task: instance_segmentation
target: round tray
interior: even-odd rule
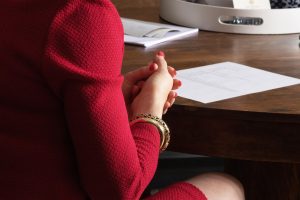
[[[274,9],[237,9],[225,7],[221,7],[202,4],[189,2],[184,0],[160,0],[160,15],[163,19],[172,23],[184,26],[198,28],[202,30],[233,33],[250,34],[283,34],[300,33],[300,8]]]

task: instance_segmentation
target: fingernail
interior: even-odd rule
[[[176,91],[174,94],[174,98],[176,98],[178,95]]]
[[[159,56],[165,57],[165,53],[162,51],[158,51],[157,54]]]
[[[181,86],[182,86],[182,83],[179,79],[178,81],[178,85]]]
[[[154,63],[151,63],[149,67],[150,72],[151,71],[154,71],[155,67],[154,68]]]

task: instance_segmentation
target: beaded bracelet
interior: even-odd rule
[[[158,128],[160,135],[160,152],[162,152],[168,147],[170,140],[170,131],[167,125],[163,120],[158,117],[154,116],[150,114],[140,114],[130,121],[130,125],[132,125],[136,123],[141,123],[143,122],[150,123],[154,125]]]

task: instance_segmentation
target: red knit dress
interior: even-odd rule
[[[123,53],[123,29],[117,12],[109,0],[0,0],[0,200],[41,200],[126,199],[131,200],[138,199],[152,178],[156,169],[159,152],[159,133],[155,126],[145,123],[139,123],[130,127],[121,88],[123,79],[121,72]],[[187,183],[177,183],[148,198],[161,200],[166,199],[197,199],[202,200],[206,199],[198,189]]]

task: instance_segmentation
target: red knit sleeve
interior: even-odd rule
[[[121,69],[123,53],[123,29],[117,12],[109,0],[73,0],[58,12],[52,23],[47,44],[43,69],[43,74],[53,92],[62,103],[68,131],[72,138],[78,164],[78,169],[83,187],[91,199],[139,199],[141,194],[152,178],[156,168],[159,151],[159,134],[156,128],[148,124],[137,124],[130,128],[125,105],[121,89],[123,79],[120,73]]]

